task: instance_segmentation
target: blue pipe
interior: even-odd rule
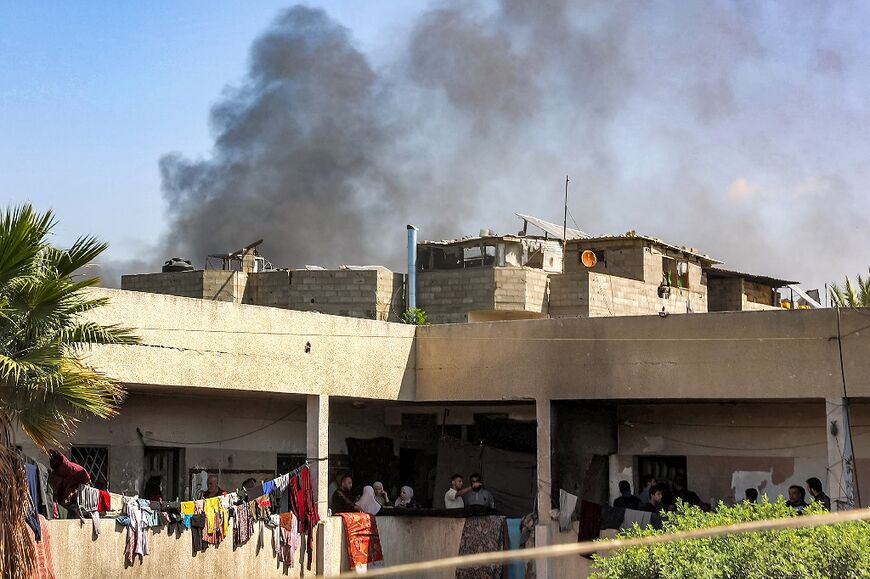
[[[416,249],[417,243],[417,228],[410,224],[406,226],[408,234],[407,245],[408,252],[407,257],[408,270],[407,279],[407,308],[411,309],[416,308],[416,261],[417,253]]]

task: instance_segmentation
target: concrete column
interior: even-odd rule
[[[832,511],[853,509],[856,505],[854,459],[849,419],[848,400],[844,398],[826,398],[826,430],[828,462],[828,471],[825,491],[831,499],[831,507]]]
[[[308,395],[307,400],[307,458],[312,459],[327,459],[329,452],[329,399],[328,395]],[[328,473],[328,460],[317,460],[311,462],[310,469],[314,494],[318,507],[319,516],[324,519],[327,515],[329,478]]]
[[[537,399],[536,404],[537,436],[537,504],[538,524],[535,530],[535,546],[548,546],[551,542],[550,534],[551,530],[550,519],[552,483],[551,466],[552,449],[551,438],[552,429],[551,414],[551,401],[547,399]],[[543,579],[551,578],[551,569],[550,560],[536,560],[536,577]]]

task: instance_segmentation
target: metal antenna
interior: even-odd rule
[[[563,240],[562,273],[566,272],[565,271],[565,263],[567,258],[566,253],[567,225],[568,203],[568,188],[569,178],[566,174],[565,187],[565,201],[564,205],[563,228]]]

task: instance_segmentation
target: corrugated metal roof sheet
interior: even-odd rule
[[[798,284],[800,282],[779,279],[768,276],[759,275],[747,273],[717,267],[713,267],[706,270],[708,277],[738,277],[754,283],[758,283],[772,287],[777,288]]]
[[[519,213],[514,214],[524,221],[534,225],[554,238],[561,240],[563,237],[563,226],[532,216]],[[568,240],[589,238],[590,236],[584,232],[577,229],[567,228],[565,231],[565,236]]]

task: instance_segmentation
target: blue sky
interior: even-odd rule
[[[362,179],[371,189],[358,192],[360,178],[334,176],[380,212],[361,227],[378,243],[344,243],[341,258],[329,253],[296,255],[269,247],[292,267],[306,263],[396,263],[379,248],[400,248],[408,220],[423,225],[423,238],[463,235],[487,226],[505,233],[515,230],[514,210],[559,220],[564,174],[572,174],[572,213],[581,228],[597,234],[636,231],[702,249],[736,269],[799,279],[812,287],[866,270],[870,260],[867,136],[870,132],[870,46],[865,39],[870,4],[863,2],[709,0],[705,2],[589,2],[485,0],[421,2],[386,0],[375,2],[333,1],[316,3],[352,33],[351,41],[375,71],[379,113],[372,127],[400,134],[379,144]],[[58,213],[57,243],[64,244],[86,231],[111,242],[110,259],[121,260],[147,253],[151,270],[176,249],[165,238],[172,209],[162,198],[158,160],[174,151],[207,173],[214,140],[208,113],[234,86],[244,85],[250,47],[288,2],[17,2],[0,0],[0,190],[6,203],[29,201]],[[205,246],[182,239],[181,255],[197,258]],[[253,240],[224,235],[215,251]],[[293,114],[329,119],[316,104]],[[379,189],[400,182],[404,198],[391,197]],[[278,190],[271,198],[297,200],[299,192]],[[251,175],[265,175],[273,168],[251,165]],[[196,199],[194,192],[180,191],[181,199]],[[273,186],[255,179],[251,187]]]

